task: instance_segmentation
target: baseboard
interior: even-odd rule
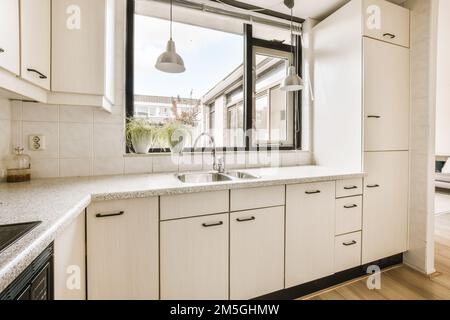
[[[311,294],[343,283],[358,278],[367,274],[367,268],[372,265],[378,266],[383,269],[403,263],[403,254],[400,254],[392,256],[357,267],[323,278],[297,286],[285,289],[256,298],[255,300],[294,300]]]

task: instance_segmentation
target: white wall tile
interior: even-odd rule
[[[27,102],[23,102],[22,120],[27,121],[36,121],[53,122],[57,122],[59,118],[59,109],[57,105],[51,105],[39,103]]]
[[[179,171],[201,171],[203,167],[203,157],[201,153],[184,153],[179,159]]]
[[[19,147],[24,147],[23,143],[22,126],[22,121],[12,121],[11,124],[11,146],[12,148]]]
[[[12,118],[11,109],[11,105],[9,100],[5,99],[0,97],[0,120],[11,120]]]
[[[15,101],[11,101],[11,108],[12,120],[22,120],[23,108],[23,103],[22,101],[14,100]]]
[[[93,174],[97,176],[102,175],[110,175],[123,174],[124,170],[124,160],[123,156],[120,157],[94,158],[93,169]]]
[[[52,178],[59,177],[59,159],[43,158],[38,158],[32,157],[31,162],[31,175],[32,179],[41,178]]]
[[[60,113],[60,117],[59,121],[64,122],[93,123],[94,115],[93,108],[85,106],[79,106],[61,105],[59,113]]]
[[[24,121],[22,124],[22,145],[27,153],[34,158],[59,158],[59,124],[56,122],[30,122]],[[45,136],[46,149],[41,151],[33,151],[29,149],[28,139],[30,135],[36,135],[36,134]]]
[[[119,124],[124,125],[125,113],[124,107],[120,106],[114,106],[112,107],[112,111],[111,113],[101,110],[94,110],[94,122],[96,123],[113,124]]]
[[[125,152],[125,146],[124,129],[123,125],[113,124],[94,124],[94,157],[117,157],[122,156]]]
[[[81,158],[79,159],[60,159],[60,177],[74,177],[93,176],[93,158]]]
[[[93,157],[93,124],[78,123],[74,123],[60,122],[60,158],[80,158]]]
[[[153,156],[153,172],[155,173],[168,172],[174,172],[178,171],[178,164],[179,158],[177,157],[173,157],[170,155],[157,155]]]
[[[142,156],[131,156],[129,157],[125,157],[125,166],[124,173],[127,174],[148,173],[152,173],[153,169],[153,161],[152,157]]]

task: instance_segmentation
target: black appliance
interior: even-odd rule
[[[0,225],[0,253],[10,245],[16,241],[30,231],[42,222],[27,222],[29,223],[24,223],[5,225]]]

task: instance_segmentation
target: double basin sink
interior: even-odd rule
[[[245,172],[239,171],[232,171],[223,173],[215,172],[209,172],[189,173],[185,173],[177,174],[176,177],[178,180],[184,183],[205,183],[220,182],[246,180],[250,180],[257,179],[260,177]]]

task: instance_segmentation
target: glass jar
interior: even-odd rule
[[[7,163],[7,175],[6,180],[8,183],[12,183],[30,181],[31,177],[31,172],[30,156],[23,153],[24,149],[17,147],[14,150],[15,154],[11,157]]]

